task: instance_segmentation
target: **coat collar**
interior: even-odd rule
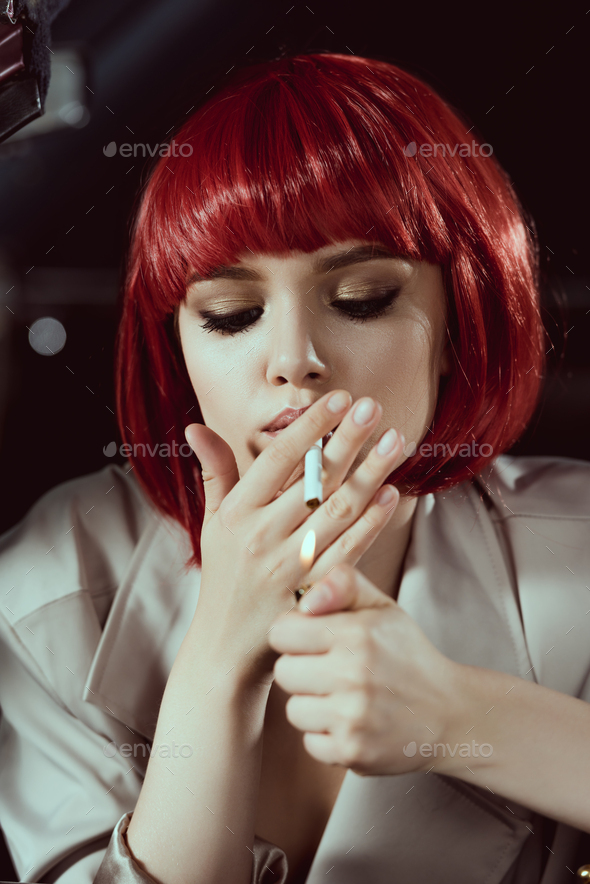
[[[427,636],[444,655],[460,663],[511,673],[528,680],[534,679],[518,606],[518,591],[506,552],[501,545],[501,535],[493,525],[494,504],[485,488],[473,482],[465,482],[447,492],[426,495],[417,509],[397,603],[421,626]]]

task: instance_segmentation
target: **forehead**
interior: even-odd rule
[[[240,254],[237,264],[220,265],[211,269],[207,274],[203,275],[193,272],[189,274],[187,285],[207,280],[226,279],[258,281],[263,279],[269,260],[275,260],[300,264],[309,272],[316,275],[325,274],[341,268],[379,259],[400,259],[404,256],[382,244],[353,240],[347,242],[327,245],[313,252],[292,251],[285,253],[254,253],[248,250]]]

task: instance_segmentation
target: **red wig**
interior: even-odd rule
[[[138,479],[157,509],[179,521],[190,533],[194,554],[189,564],[200,565],[200,533],[204,510],[204,490],[195,457],[149,455],[163,443],[185,445],[184,426],[203,420],[174,329],[174,309],[185,299],[188,268],[204,276],[214,267],[237,262],[244,251],[286,253],[293,249],[307,252],[353,238],[378,242],[411,259],[442,265],[447,303],[447,329],[452,349],[452,373],[443,379],[428,441],[440,455],[434,458],[410,457],[386,479],[418,495],[443,490],[471,477],[516,441],[531,417],[539,395],[544,363],[544,332],[539,309],[537,248],[535,238],[506,176],[487,147],[474,140],[461,116],[419,79],[386,62],[346,55],[316,53],[282,58],[243,69],[192,114],[174,138],[179,150],[158,160],[141,195],[130,247],[116,354],[117,419]],[[457,445],[472,442],[473,457],[452,457]],[[439,145],[434,157],[429,150],[420,145]]]

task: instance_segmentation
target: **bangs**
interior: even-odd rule
[[[406,153],[408,144],[432,139],[427,127],[421,126],[414,94],[414,112],[406,108],[403,90],[383,90],[382,102],[375,93],[374,75],[366,69],[372,83],[364,83],[361,69],[353,78],[316,58],[282,59],[271,77],[266,64],[264,82],[257,75],[260,66],[252,67],[191,118],[174,139],[182,155],[167,157],[156,169],[149,219],[144,219],[143,254],[159,307],[166,313],[184,298],[188,267],[203,276],[218,265],[235,263],[249,250],[254,253],[311,252],[329,244],[358,238],[382,242],[398,255],[442,264],[448,257],[452,242],[423,165]],[[167,220],[167,229],[162,232],[161,219]]]

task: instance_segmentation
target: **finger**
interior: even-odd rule
[[[312,602],[317,588],[322,579],[328,576],[337,565],[343,563],[354,566],[375,541],[392,517],[400,502],[400,494],[395,486],[388,485],[380,487],[361,516],[335,539],[316,559],[309,574],[305,579],[307,583],[311,583],[315,585],[304,597],[306,601]],[[393,499],[379,502],[379,496],[383,488],[392,489]],[[312,526],[306,524],[306,532]]]
[[[286,703],[286,716],[289,722],[300,731],[320,733],[329,733],[334,721],[334,715],[331,696],[323,697],[298,695],[293,695]]]
[[[307,612],[314,615],[322,615],[342,611],[352,611],[370,608],[379,608],[395,606],[397,602],[380,590],[357,569],[347,564],[339,564],[318,584],[305,596],[301,603],[302,609]]]
[[[270,646],[279,654],[322,654],[330,650],[333,644],[335,630],[329,627],[330,620],[326,617],[324,622],[319,618],[302,615],[295,610],[287,615],[282,615],[275,621],[268,634]]]
[[[393,446],[386,454],[379,454],[376,445],[355,472],[292,534],[291,539],[297,555],[308,531],[314,530],[316,539],[316,553],[323,554],[347,531],[363,516],[368,505],[375,501],[375,495],[385,480],[390,474],[403,454],[401,437],[395,431],[391,431]],[[343,560],[350,552],[354,544],[346,536],[316,568],[315,564],[310,571],[311,582],[324,576],[329,568]],[[365,531],[369,531],[372,526],[364,519]],[[359,531],[353,531],[350,536],[354,535],[355,541],[359,539]],[[368,535],[366,547],[370,546],[373,538]],[[288,496],[288,492],[280,498],[279,503]],[[399,492],[395,488],[394,493],[399,501]]]
[[[378,431],[383,411],[381,404],[369,397],[364,397],[357,401],[341,422],[334,434],[329,440],[323,452],[323,464],[326,474],[326,497],[342,484],[357,456],[359,449],[371,436],[376,430],[378,438],[383,434]]]
[[[274,676],[277,683],[282,689],[291,694],[326,695],[331,693],[340,687],[339,681],[334,669],[334,664],[328,653],[320,654],[298,654],[294,655],[283,653],[274,664]]]
[[[243,492],[248,503],[254,507],[261,507],[274,500],[278,492],[304,458],[305,454],[314,443],[337,425],[352,403],[351,394],[344,390],[337,390],[326,394],[305,411],[301,416],[280,432],[257,458],[242,478]],[[277,499],[282,502],[284,494]]]
[[[359,450],[375,430],[382,416],[382,406],[369,397],[363,397],[356,402],[348,413],[343,418],[334,435],[325,446],[322,453],[322,484],[324,501],[340,486],[359,454]],[[283,537],[286,531],[290,533],[312,513],[305,503],[303,495],[303,482],[301,477],[282,493],[280,505],[274,508],[273,529]]]
[[[303,739],[304,749],[315,759],[325,764],[342,766],[337,749],[336,741],[333,735],[329,733],[315,733],[311,732],[304,734]]]
[[[219,508],[224,498],[239,480],[239,471],[233,451],[226,441],[210,428],[202,424],[194,423],[185,427],[185,438],[195,453],[200,463],[205,495],[206,508],[203,523],[203,528]]]

